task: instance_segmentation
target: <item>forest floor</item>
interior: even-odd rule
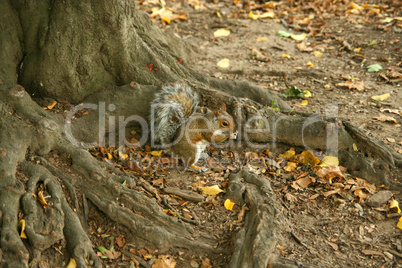
[[[151,15],[154,21],[162,30],[173,34],[189,42],[195,50],[193,57],[186,64],[204,74],[224,79],[237,80],[247,80],[282,96],[292,88],[311,92],[311,97],[305,92],[305,98],[286,98],[287,103],[296,111],[325,113],[327,108],[337,107],[337,116],[357,126],[370,136],[382,141],[402,154],[402,70],[402,12],[401,1],[358,1],[352,4],[347,1],[280,1],[257,2],[240,0],[207,2],[200,0],[180,1],[162,1],[144,0],[137,3],[138,7]],[[402,267],[402,230],[397,228],[398,217],[387,217],[391,213],[389,205],[392,198],[401,202],[402,196],[400,192],[391,191],[393,196],[385,196],[381,205],[369,206],[366,200],[375,193],[387,189],[383,186],[369,184],[364,179],[350,176],[341,168],[343,175],[330,181],[327,177],[313,176],[310,168],[300,164],[296,169],[279,171],[262,166],[255,167],[254,171],[268,180],[274,190],[278,208],[286,219],[287,225],[279,236],[276,248],[278,255],[284,258],[321,267]],[[157,192],[150,193],[138,186],[139,190],[154,198],[174,218],[177,214],[191,222],[197,222],[196,228],[207,232],[219,241],[216,246],[231,248],[236,231],[242,224],[245,209],[236,205],[230,212],[223,205],[225,200],[223,194],[207,197],[198,188],[217,184],[224,189],[227,185],[229,173],[237,168],[236,164],[220,165],[203,174],[170,170],[157,173],[143,172],[144,182],[154,186]],[[89,225],[90,237],[94,245],[109,248],[111,237],[115,237],[115,254],[103,258],[104,266],[113,267],[129,265],[130,260],[138,264],[138,260],[119,251],[123,248],[153,267],[227,267],[230,256],[200,256],[195,253],[182,251],[160,252],[156,249],[130,247],[130,232],[115,227],[114,222],[92,207]],[[241,152],[222,150],[211,150],[209,155],[231,159],[237,156],[249,164],[253,156],[270,155],[265,151],[249,151],[243,148]],[[167,195],[162,189],[167,187],[193,191],[193,195],[206,197],[204,202],[191,202],[179,197],[180,193]],[[225,29],[228,36],[214,37],[214,33],[220,29]],[[106,155],[105,151],[93,151],[100,159]],[[373,100],[372,96],[380,96],[383,100]],[[275,103],[266,103],[268,107],[275,108]]]

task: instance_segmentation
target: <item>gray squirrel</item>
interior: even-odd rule
[[[237,139],[237,133],[233,117],[226,112],[226,106],[224,103],[219,110],[209,111],[205,113],[197,111],[199,102],[197,94],[187,85],[183,81],[170,84],[166,84],[162,86],[162,90],[156,93],[154,99],[151,104],[151,137],[153,142],[161,144],[164,149],[173,154],[179,156],[185,165],[196,171],[201,172],[207,171],[207,168],[200,167],[195,165],[206,147],[210,144],[221,143],[228,139]]]

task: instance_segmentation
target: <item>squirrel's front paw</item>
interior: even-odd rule
[[[190,169],[197,172],[201,173],[204,172],[209,171],[209,169],[205,167],[200,167],[193,164],[191,166],[190,164]]]

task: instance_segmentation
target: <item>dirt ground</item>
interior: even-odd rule
[[[311,92],[307,105],[298,98],[288,98],[287,102],[294,110],[302,112],[325,112],[330,105],[335,105],[338,117],[351,122],[373,137],[382,141],[402,154],[402,69],[402,2],[392,1],[356,1],[354,5],[347,1],[275,1],[261,2],[181,0],[162,2],[163,7],[171,13],[159,13],[162,3],[144,0],[136,3],[139,8],[150,14],[157,25],[164,31],[174,34],[190,43],[196,52],[189,62],[184,62],[199,72],[224,79],[250,81],[281,96],[292,87]],[[311,175],[309,170],[300,169],[283,173],[280,177],[275,169],[257,167],[254,171],[269,180],[275,193],[277,204],[287,223],[278,239],[276,248],[278,256],[290,260],[294,260],[294,264],[304,263],[324,267],[402,267],[402,231],[397,228],[398,217],[389,217],[389,197],[383,205],[373,208],[366,204],[366,199],[376,191],[387,190],[378,184],[374,192],[366,181],[346,175],[331,182],[317,179],[304,187],[294,181]],[[242,223],[241,209],[238,205],[231,211],[226,210],[223,206],[224,195],[210,196],[203,202],[190,202],[173,194],[165,195],[161,188],[172,187],[192,191],[198,195],[202,195],[197,187],[216,185],[227,186],[228,176],[237,166],[232,164],[218,167],[204,174],[184,173],[174,170],[143,173],[142,179],[157,189],[158,194],[148,192],[139,184],[137,188],[156,200],[169,213],[176,216],[172,208],[188,221],[200,223],[195,228],[207,232],[218,240],[217,247],[232,248],[234,235]],[[128,231],[116,226],[97,209],[91,206],[88,227],[94,245],[109,248],[111,239],[115,242],[115,251],[121,254],[102,259],[105,267],[129,267],[130,262],[138,264],[138,257],[153,267],[190,267],[227,267],[230,255],[199,255],[183,251],[161,252],[157,249],[141,248],[130,246],[132,239]],[[214,150],[209,152],[212,156],[233,158],[236,154],[247,162],[254,152],[244,149],[240,152]],[[219,29],[230,30],[230,35],[215,38],[213,33]],[[379,64],[383,67],[379,72],[368,72],[367,65]],[[216,65],[221,59],[229,59],[229,68],[221,68]],[[374,100],[370,97],[389,93],[389,98],[382,101]],[[270,18],[250,19],[250,11],[255,15],[268,14]],[[296,35],[292,37],[278,36],[278,31],[284,31]],[[402,193],[393,191],[393,199],[402,201]],[[169,206],[164,206],[158,195],[166,196]],[[361,193],[336,189],[351,189],[357,185]],[[157,266],[158,261],[163,259],[166,266]],[[102,158],[102,152],[93,152],[97,157]],[[267,103],[268,107],[275,108],[275,104]],[[265,154],[260,150],[257,155]]]

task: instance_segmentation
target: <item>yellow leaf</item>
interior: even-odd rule
[[[362,47],[357,47],[359,48],[354,48],[354,50],[353,51],[357,53],[358,52],[360,52],[361,48]]]
[[[337,157],[333,156],[326,156],[321,160],[321,164],[320,162],[319,166],[338,166],[339,164],[339,159]]]
[[[75,259],[71,258],[70,257],[70,261],[67,265],[66,268],[75,268],[77,265]]]
[[[252,10],[251,12],[250,10],[249,16],[251,19],[256,20],[261,16],[254,14],[253,14]]]
[[[268,40],[268,37],[258,37],[256,40],[256,42],[259,42]]]
[[[280,158],[284,158],[285,160],[289,160],[295,155],[295,151],[293,150],[289,150],[285,152],[286,153],[281,154],[280,153],[278,157]]]
[[[303,91],[304,95],[304,98],[308,98],[313,96],[312,95],[310,91],[309,90],[305,90]]]
[[[232,210],[234,205],[236,204],[229,199],[226,199],[224,203],[224,207],[228,210]]]
[[[128,158],[128,155],[127,154],[123,154],[123,153],[119,151],[118,153],[120,158],[120,160],[124,160]]]
[[[376,101],[382,101],[387,100],[390,96],[390,94],[389,93],[385,93],[385,94],[373,96],[370,98]]]
[[[22,229],[20,231],[20,238],[28,239],[27,238],[27,237],[25,233],[25,231],[26,223],[24,219],[21,219],[18,224],[18,228]]]
[[[227,58],[220,60],[217,64],[218,67],[223,68],[229,68],[230,64],[229,59],[225,59]]]
[[[314,64],[313,63],[309,61],[309,62],[306,63],[306,65],[310,67],[314,67]]]
[[[291,59],[290,58],[292,57],[286,54],[283,54],[282,57],[287,58]]]
[[[317,57],[322,57],[323,55],[323,53],[319,51],[314,51],[314,56]]]
[[[358,149],[356,144],[354,142],[353,144],[352,147],[353,145],[353,150],[356,152],[358,152]]]
[[[284,168],[284,170],[289,172],[295,170],[297,166],[297,164],[293,162],[287,162],[287,164]]]
[[[107,153],[107,158],[108,160],[112,160],[113,158],[113,156],[109,153]]]
[[[294,40],[298,41],[302,41],[306,38],[306,34],[304,33],[297,35],[292,34],[290,37]]]
[[[51,110],[52,109],[54,108],[57,103],[57,101],[52,101],[47,107],[47,109]]]
[[[402,217],[400,217],[398,223],[397,222],[397,227],[402,230]]]
[[[205,187],[200,187],[200,188],[203,192],[205,194],[209,195],[213,196],[211,195],[216,195],[222,192],[224,192],[224,190],[220,189],[218,185],[213,185],[215,186]]]
[[[307,100],[303,100],[300,104],[302,106],[307,106],[308,105],[308,101]]]
[[[311,151],[306,151],[308,150],[304,151],[300,154],[303,156],[303,163],[308,163],[312,165],[313,167],[320,163],[320,160],[316,157],[315,157]]]
[[[159,156],[157,157],[161,156],[161,155],[163,151],[164,150],[159,150],[161,151],[151,151],[151,155],[154,156]]]
[[[363,10],[363,7],[358,5],[359,4],[356,4],[352,2],[349,4],[351,5],[353,9],[362,10]]]
[[[169,17],[163,16],[165,17],[161,17],[161,20],[166,22],[166,23],[170,24],[171,21]]]
[[[399,207],[399,202],[397,200],[393,199],[390,203],[390,210],[394,210],[396,214],[397,213],[400,213],[401,211]]]
[[[274,13],[270,11],[268,12],[263,13],[260,17],[262,19],[269,18],[273,18],[275,17],[275,13]]]
[[[226,29],[221,28],[214,32],[214,37],[216,38],[221,37],[228,36],[230,35],[230,31]]]

